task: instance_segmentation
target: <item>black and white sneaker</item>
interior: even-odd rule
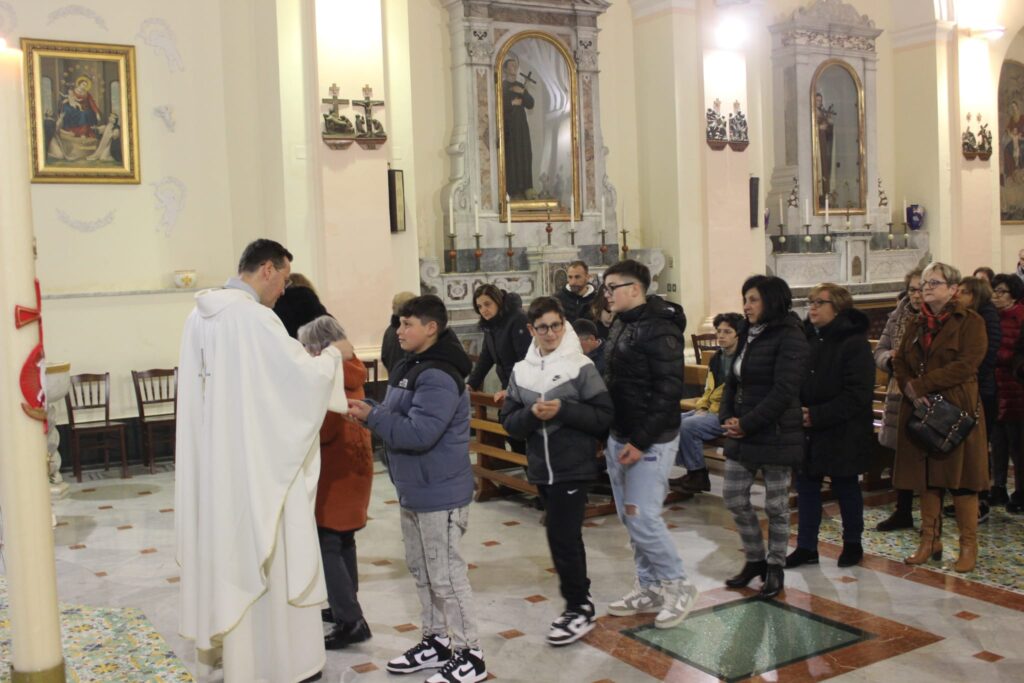
[[[568,645],[580,639],[594,628],[594,618],[595,612],[592,602],[584,606],[576,609],[568,609],[557,619],[551,625],[549,633],[546,639],[549,644],[556,647]]]
[[[431,669],[446,666],[449,662],[454,661],[449,638],[441,636],[426,635],[417,645],[407,650],[404,654],[389,661],[386,667],[390,673],[399,674],[405,674],[427,669]]]
[[[477,683],[487,678],[487,673],[482,651],[478,649],[464,649],[457,652],[442,668],[427,679],[425,683]]]

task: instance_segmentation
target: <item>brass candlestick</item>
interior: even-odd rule
[[[552,245],[552,239],[553,227],[551,223],[551,219],[550,210],[547,210],[547,224],[545,228],[545,232],[547,233],[547,245],[550,246]]]
[[[513,259],[514,251],[512,245],[513,234],[511,231],[506,233],[507,245],[507,249],[506,253],[507,259],[507,270],[513,270]],[[549,234],[549,241],[550,239],[550,232]]]
[[[606,257],[608,250],[606,242],[606,236],[607,230],[603,228],[599,231],[601,236],[601,243],[599,249],[601,256],[601,265],[606,265]]]
[[[449,233],[450,247],[448,252],[449,260],[449,268],[448,272],[457,272],[457,258],[456,239],[456,235]]]
[[[481,261],[483,253],[480,245],[481,235],[479,234],[474,234],[475,244],[474,256],[475,260],[475,271],[478,272],[481,270]]]
[[[828,251],[831,252],[832,250],[832,237],[830,233],[830,228],[831,224],[827,222],[824,223],[825,233],[824,240],[828,247]]]
[[[627,259],[628,255],[629,248],[627,240],[628,230],[624,228],[620,231],[622,235],[622,244],[621,248],[622,256],[623,260]]]

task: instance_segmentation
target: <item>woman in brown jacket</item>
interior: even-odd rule
[[[315,512],[330,609],[324,620],[334,621],[335,626],[325,637],[325,648],[339,649],[368,639],[372,636],[357,599],[358,579],[355,533],[366,525],[373,474],[373,459],[370,433],[359,425],[334,412],[328,411],[320,430],[321,468],[315,507]],[[345,338],[343,330],[333,318],[324,316],[299,329],[299,339],[314,356],[330,342]],[[366,367],[351,351],[344,354],[343,369],[346,398],[362,400],[366,396],[363,387],[368,375]]]
[[[979,416],[977,423],[960,446],[949,454],[935,455],[920,445],[908,431],[907,425],[916,405],[928,405],[930,394],[941,394],[944,399],[970,413],[980,412],[977,372],[987,350],[987,336],[984,322],[979,315],[954,299],[960,274],[954,267],[934,261],[923,270],[921,315],[909,321],[899,348],[893,359],[894,374],[903,394],[899,415],[898,439],[893,477],[896,488],[913,490],[920,494],[922,523],[919,549],[905,560],[908,564],[924,564],[929,558],[941,559],[942,549],[940,530],[942,491],[948,488],[952,492],[960,538],[960,555],[953,568],[960,573],[973,570],[977,558],[978,492],[988,487],[988,451],[984,420]]]

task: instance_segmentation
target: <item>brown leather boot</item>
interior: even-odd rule
[[[929,559],[940,560],[942,556],[941,523],[941,515],[942,491],[933,489],[926,489],[920,494],[921,516],[921,526],[919,547],[913,555],[905,559],[905,563],[912,565],[925,564]]]
[[[958,572],[965,573],[974,570],[978,554],[977,531],[978,523],[979,501],[977,494],[954,496],[955,513],[960,535],[960,554],[953,568]]]

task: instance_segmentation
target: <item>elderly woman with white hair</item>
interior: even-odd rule
[[[365,526],[373,475],[372,451],[369,432],[330,409],[320,430],[321,466],[315,510],[330,610],[325,610],[325,621],[333,621],[335,626],[325,637],[325,648],[338,649],[369,639],[371,634],[357,598],[358,579],[355,532]],[[298,339],[313,356],[334,342],[346,339],[344,331],[333,317],[325,314],[299,328]],[[361,399],[365,397],[363,385],[367,378],[367,367],[355,356],[351,344],[345,343],[343,353],[344,390],[348,399]]]
[[[921,497],[921,528],[919,549],[904,561],[909,564],[923,564],[930,559],[937,560],[942,557],[941,522],[941,505],[943,489],[951,490],[960,536],[960,553],[953,569],[959,572],[973,571],[977,559],[978,493],[989,486],[988,455],[986,431],[979,398],[978,370],[987,352],[987,333],[983,319],[956,299],[957,285],[961,279],[959,270],[945,263],[933,262],[924,269],[922,276],[922,304],[920,314],[909,321],[893,362],[894,376],[903,393],[899,414],[898,433],[893,479],[897,488],[915,490]],[[930,448],[911,433],[907,425],[916,408],[927,408],[939,398],[978,418],[975,425],[960,444],[947,453]]]

